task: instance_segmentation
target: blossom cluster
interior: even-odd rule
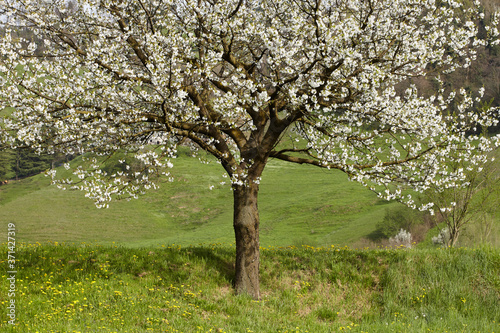
[[[87,169],[78,168],[74,174],[83,182],[78,186],[101,206],[105,206],[113,196],[133,196],[152,185],[151,173],[163,174],[179,143],[193,145],[215,156],[229,175],[234,187],[258,182],[268,158],[339,169],[385,198],[413,202],[403,191],[408,186],[422,192],[432,183],[441,188],[455,186],[464,180],[464,171],[449,171],[446,165],[450,155],[477,165],[485,162],[485,153],[500,145],[499,137],[485,139],[471,133],[498,123],[498,108],[476,109],[484,91],[473,93],[463,90],[446,94],[443,88],[426,98],[412,85],[402,92],[397,89],[410,78],[450,72],[474,62],[478,47],[498,43],[499,14],[494,14],[483,38],[478,37],[478,22],[484,19],[476,5],[466,10],[457,0],[398,0],[373,2],[360,0],[294,1],[186,1],[78,0],[71,8],[66,0],[4,0],[6,25],[13,29],[28,25],[37,43],[6,33],[0,44],[0,109],[8,107],[12,112],[0,121],[0,141],[12,147],[28,145],[40,151],[106,156],[124,149],[141,159],[145,170],[135,173],[108,175],[100,171],[99,158],[90,162]],[[276,148],[286,132],[301,140],[280,150]],[[454,14],[458,10],[467,11],[464,20]]]

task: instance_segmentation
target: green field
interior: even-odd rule
[[[500,251],[489,248],[475,249],[355,250],[334,247],[318,248],[307,246],[283,248],[273,247],[262,248],[261,277],[261,301],[256,301],[244,296],[234,296],[232,290],[234,246],[209,244],[202,247],[163,246],[144,248],[131,248],[80,243],[70,244],[17,244],[15,249],[17,258],[16,293],[8,297],[9,282],[5,273],[0,274],[0,306],[4,314],[0,322],[0,332],[83,332],[227,332],[282,332],[311,332],[500,332]],[[16,327],[8,324],[7,307],[11,299],[15,299]],[[2,254],[8,250],[3,244]]]
[[[16,247],[2,246],[0,293],[0,304],[5,314],[0,321],[0,332],[186,332],[291,332],[500,332],[500,251],[491,247],[444,249],[433,247],[428,239],[415,249],[351,249],[367,243],[362,240],[372,234],[388,209],[399,204],[380,200],[372,193],[339,172],[271,161],[263,176],[259,201],[261,217],[261,300],[256,301],[244,296],[234,296],[232,287],[235,253],[232,226],[232,194],[228,185],[223,185],[222,169],[217,163],[203,164],[182,154],[174,163],[174,182],[162,183],[160,189],[149,192],[138,200],[113,202],[108,209],[99,210],[79,191],[63,191],[49,185],[49,180],[41,174],[0,187],[0,222],[6,236],[9,223],[15,230]],[[9,249],[16,256],[15,295],[9,295],[11,284],[7,255]],[[16,327],[8,324],[8,307],[13,298],[16,303]]]
[[[72,190],[64,191],[48,185],[50,181],[42,175],[32,177],[0,187],[0,220],[2,224],[15,223],[19,240],[27,242],[42,242],[47,241],[70,242],[93,241],[103,244],[117,244],[125,246],[151,246],[162,244],[194,245],[218,242],[229,243],[235,238],[232,228],[232,195],[229,185],[219,185],[224,181],[222,167],[216,163],[202,164],[198,160],[182,156],[174,160],[174,181],[162,183],[160,189],[149,192],[138,200],[113,202],[108,209],[96,209],[91,200],[84,197],[84,193]],[[376,222],[382,219],[386,208],[397,204],[378,199],[375,194],[356,183],[349,182],[343,173],[307,166],[296,165],[272,160],[263,175],[259,197],[259,205],[261,220],[261,242],[262,246],[313,245],[350,245],[374,231]]]

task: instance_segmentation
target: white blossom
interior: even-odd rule
[[[85,163],[73,170],[78,182],[70,185],[84,191],[102,208],[114,197],[138,197],[144,188],[154,188],[158,176],[168,176],[178,143],[211,153],[227,171],[232,188],[259,184],[264,162],[271,158],[341,170],[385,199],[397,199],[415,205],[404,191],[409,188],[423,192],[431,183],[441,188],[455,186],[464,180],[463,172],[450,172],[445,165],[452,150],[458,157],[479,164],[487,152],[500,144],[499,136],[483,139],[467,134],[471,129],[497,125],[498,107],[475,111],[474,104],[483,97],[484,89],[470,93],[464,90],[448,94],[441,87],[434,96],[426,97],[413,85],[400,95],[395,88],[409,77],[425,77],[431,64],[439,73],[450,73],[475,61],[477,47],[498,44],[500,15],[493,14],[484,39],[478,36],[478,26],[470,19],[459,19],[452,9],[465,11],[459,1],[409,0],[376,1],[344,0],[318,2],[317,8],[307,1],[242,1],[195,1],[77,0],[74,11],[69,10],[65,0],[24,0],[3,0],[6,24],[12,26],[28,24],[39,44],[15,40],[8,31],[0,42],[0,109],[9,108],[13,112],[0,120],[0,144],[12,147],[28,145],[36,149],[85,156]],[[102,171],[104,157],[123,151],[138,161],[140,168],[132,168],[123,158],[124,171],[108,175]],[[277,144],[287,134],[293,135],[284,148]],[[56,178],[52,169],[49,174],[62,187],[70,183]],[[476,4],[464,18],[480,12]],[[448,112],[452,104],[456,106],[457,114]]]

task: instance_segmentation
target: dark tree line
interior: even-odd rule
[[[25,148],[20,148],[15,150],[9,149],[0,150],[0,181],[3,181],[11,179],[20,179],[35,175],[60,164],[68,159],[67,157],[59,155],[37,154],[33,150]]]

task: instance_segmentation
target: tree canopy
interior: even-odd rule
[[[75,1],[71,7],[66,0],[3,0],[8,26],[28,26],[44,45],[5,35],[0,44],[1,106],[16,109],[0,123],[2,142],[12,147],[27,145],[39,150],[69,154],[109,155],[125,149],[141,162],[143,169],[106,174],[99,168],[99,159],[89,158],[88,168],[81,166],[74,171],[81,181],[75,184],[103,207],[115,196],[136,196],[144,188],[154,186],[154,175],[168,175],[177,144],[191,144],[215,156],[230,177],[235,199],[235,229],[237,246],[236,289],[258,298],[258,220],[257,195],[260,178],[269,158],[341,170],[387,199],[399,199],[413,205],[412,197],[404,194],[404,189],[426,190],[431,183],[444,189],[464,180],[463,170],[449,170],[446,161],[451,150],[456,158],[478,163],[485,160],[485,152],[498,143],[498,137],[478,137],[478,129],[496,125],[498,108],[478,109],[473,105],[482,98],[482,91],[475,93],[461,89],[446,95],[440,84],[440,74],[470,66],[480,46],[498,44],[499,16],[494,14],[483,38],[478,37],[476,21],[482,17],[476,6],[466,9],[456,0],[289,0],[285,1],[249,0],[97,0]],[[434,76],[438,87],[434,95],[425,98],[413,84],[401,94],[396,88],[410,78]],[[292,140],[282,140],[288,134]]]

